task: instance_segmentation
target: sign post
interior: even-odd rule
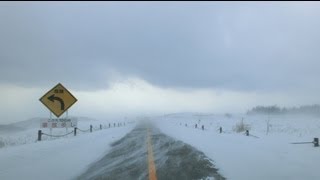
[[[52,139],[52,126],[50,126],[50,139]],[[52,112],[50,110],[50,116],[49,121],[53,120],[52,119]]]
[[[66,119],[68,119],[68,109],[66,112]],[[68,133],[68,126],[66,126],[66,133]]]
[[[68,109],[78,100],[60,83],[59,83],[50,90],[39,99],[50,111],[50,115],[49,120],[43,120],[41,123],[40,127],[43,128],[50,128],[50,135],[52,135],[52,129],[55,128],[66,128],[66,134],[68,131],[68,127],[76,127],[77,125],[77,121],[68,117]],[[59,118],[65,111],[66,113],[66,118]],[[52,113],[58,118],[59,119],[53,119],[52,117]]]

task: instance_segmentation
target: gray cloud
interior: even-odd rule
[[[124,76],[137,76],[159,86],[166,87],[212,88],[232,89],[246,91],[282,91],[293,89],[304,91],[306,89],[320,90],[320,86],[315,84],[319,76],[320,58],[320,33],[320,3],[272,3],[266,2],[260,3],[184,2],[160,2],[154,3],[144,2],[128,3],[102,2],[54,3],[44,2],[42,3],[0,3],[0,83],[11,83],[23,86],[45,86],[49,83],[64,82],[78,89],[101,89],[107,87],[109,78],[114,76],[114,71]]]

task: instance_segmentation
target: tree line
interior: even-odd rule
[[[275,115],[286,114],[306,114],[311,115],[320,116],[320,105],[316,104],[312,105],[306,105],[298,107],[292,107],[288,108],[284,107],[280,107],[276,105],[270,106],[257,106],[247,111],[248,116],[249,115],[260,114],[271,114]]]

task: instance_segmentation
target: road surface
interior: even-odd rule
[[[140,123],[140,124],[123,138],[117,141],[112,144],[112,150],[98,161],[92,164],[85,173],[76,178],[79,180],[85,180],[89,179],[96,180],[160,180],[189,180],[208,179],[224,180],[225,178],[219,173],[217,168],[213,165],[213,161],[207,158],[203,153],[188,145],[180,141],[174,139],[162,133],[149,122]]]

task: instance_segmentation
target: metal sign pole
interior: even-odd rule
[[[50,110],[50,114],[49,121],[51,125],[50,126],[50,139],[52,139],[52,113]]]
[[[68,119],[68,110],[66,110],[66,120]],[[66,124],[66,133],[68,133],[68,126]],[[66,121],[66,122],[67,122],[68,121]]]

